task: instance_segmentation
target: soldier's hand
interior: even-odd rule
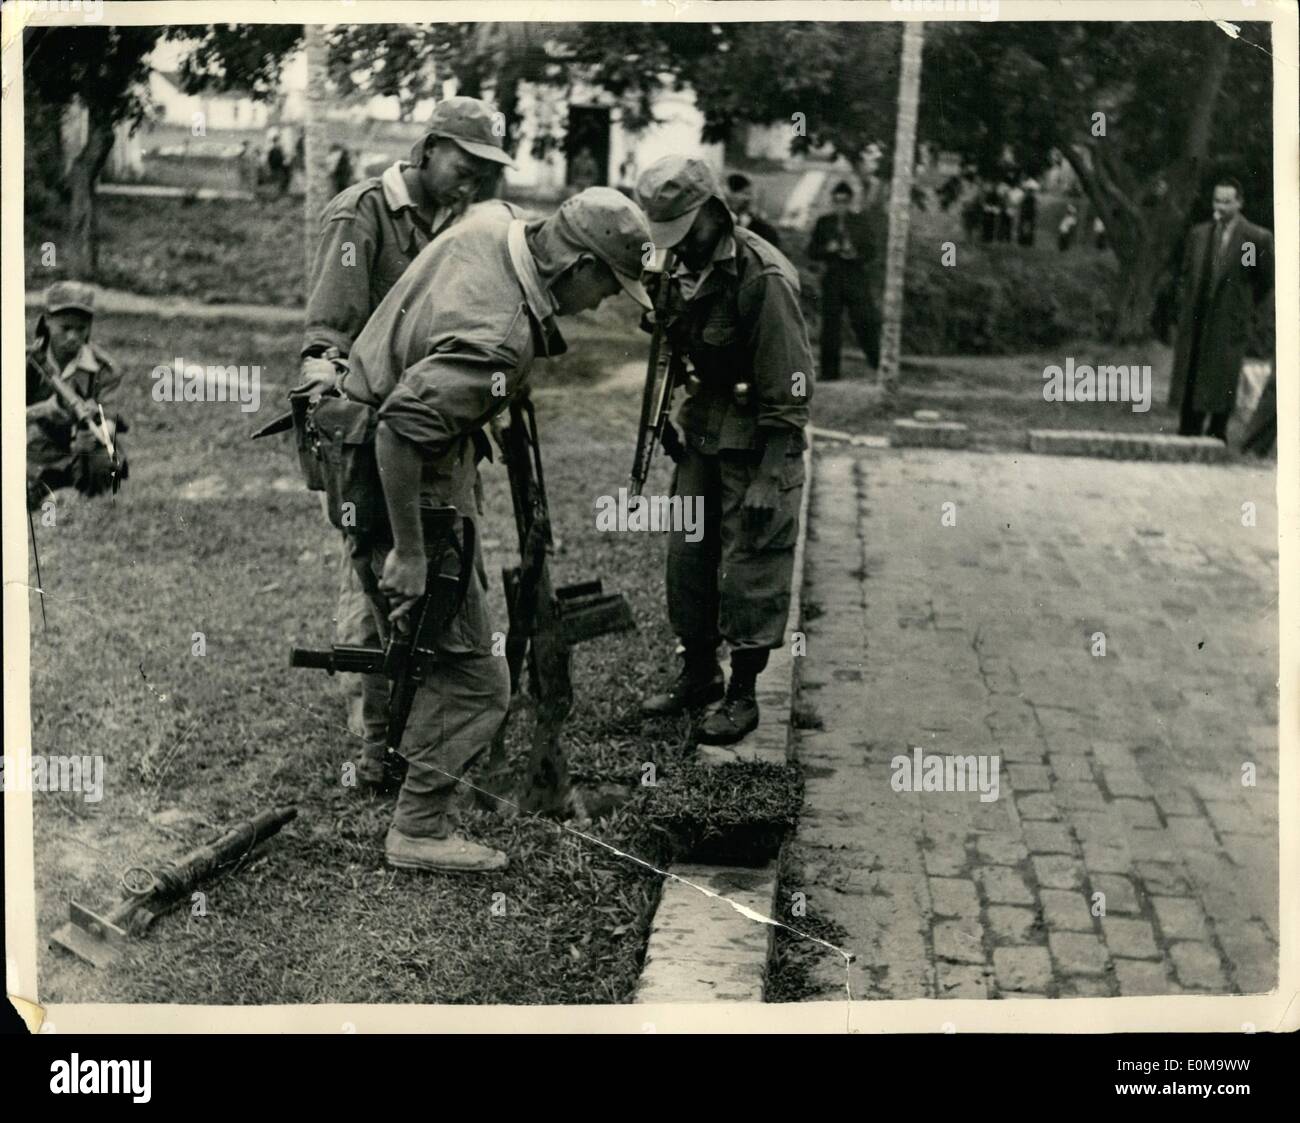
[[[331,360],[321,357],[306,357],[302,363],[300,384],[292,389],[294,394],[315,397],[335,388],[338,381],[338,370]]]
[[[679,433],[671,422],[666,422],[661,438],[661,445],[674,464],[681,463],[685,456],[685,449]]]
[[[774,515],[779,502],[779,490],[777,478],[766,474],[760,474],[748,487],[742,506],[744,519],[752,525],[763,525]]]
[[[393,549],[386,557],[379,587],[391,605],[389,620],[395,622],[406,616],[412,606],[425,593],[427,561],[422,553],[407,555]]]

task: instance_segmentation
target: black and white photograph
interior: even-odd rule
[[[475,1006],[496,1010],[500,1031],[678,1032],[704,1003],[722,1031],[1129,1032],[1295,1030],[1297,645],[1297,8],[1286,2],[1059,3],[967,0],[759,3],[130,3],[4,2],[4,778],[8,989],[31,1029],[279,1031],[285,1014],[321,1033],[457,1029]],[[25,491],[19,486],[17,364],[25,363]]]

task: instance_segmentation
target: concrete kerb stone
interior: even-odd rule
[[[1113,459],[1129,459],[1150,461],[1212,463],[1224,460],[1229,456],[1225,443],[1213,437],[1187,437],[1164,434],[1136,433],[1084,430],[1029,430],[1029,445],[1032,452],[1041,454],[1085,456]]]
[[[901,418],[894,421],[890,441],[891,447],[908,447],[962,449],[969,447],[971,435],[967,425],[956,421],[924,420]]]
[[[755,869],[697,865],[672,866],[665,884],[651,924],[644,965],[634,1001],[638,1003],[720,1001],[762,1001],[775,928],[746,915],[737,905],[765,917],[774,917],[780,860]],[[792,717],[798,678],[798,664],[788,643],[773,652],[759,685],[760,725],[737,746],[699,746],[699,761],[715,765],[735,761],[784,763],[790,756],[793,733]],[[812,472],[812,433],[804,457],[805,474],[792,579],[789,633],[802,626],[802,593]]]

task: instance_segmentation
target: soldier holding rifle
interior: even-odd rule
[[[105,401],[122,380],[106,353],[89,342],[94,314],[94,290],[88,285],[72,281],[59,281],[49,287],[26,360],[27,482],[28,509],[35,509],[57,489],[71,486],[89,497],[114,490],[127,475],[127,462],[118,432],[128,428],[121,418],[104,412]]]
[[[316,412],[327,479],[344,491],[329,496],[332,513],[346,502],[367,503],[361,480],[368,457],[378,509],[358,511],[353,531],[353,564],[369,596],[377,630],[403,626],[408,615],[424,611],[430,578],[447,573],[437,558],[429,559],[423,510],[432,505],[461,523],[454,533],[462,575],[474,563],[451,618],[415,645],[434,650],[410,699],[402,751],[409,765],[386,842],[386,858],[393,866],[444,871],[477,871],[503,868],[506,855],[458,835],[453,797],[459,776],[490,744],[508,709],[509,677],[505,659],[493,656],[482,566],[465,523],[475,509],[476,451],[486,440],[482,429],[526,386],[533,361],[565,350],[554,319],[595,307],[621,289],[649,308],[638,274],[649,231],[641,211],[616,190],[597,187],[568,199],[552,217],[525,223],[508,204],[492,201],[473,206],[452,229],[425,248],[381,303],[353,345],[341,398],[322,398]]]
[[[667,572],[668,610],[685,652],[682,670],[668,690],[643,702],[643,717],[669,716],[722,699],[698,729],[698,740],[710,744],[734,744],[757,726],[756,679],[768,662],[769,651],[784,642],[804,471],[802,456],[813,365],[800,305],[797,271],[778,250],[736,222],[712,170],[701,160],[670,155],[648,168],[636,191],[648,218],[656,251],[670,250],[677,268],[665,281],[679,289],[679,304],[666,328],[668,345],[694,368],[678,418],[683,436],[665,432],[667,446],[675,451],[674,495],[704,495],[704,535],[692,543],[680,529],[670,539]],[[725,689],[716,651],[721,638],[730,646],[731,678]]]

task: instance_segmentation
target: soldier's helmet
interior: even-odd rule
[[[649,225],[642,210],[621,192],[611,187],[592,186],[566,200],[549,222],[553,223],[565,241],[584,247],[609,266],[624,290],[645,309],[651,309],[652,303],[640,279],[648,249],[652,242]]]
[[[46,315],[68,310],[75,310],[94,316],[94,290],[90,285],[76,281],[66,280],[55,282],[49,286],[45,293],[43,310]]]
[[[411,163],[419,165],[425,148],[430,138],[447,137],[469,154],[483,160],[514,168],[513,162],[504,149],[505,116],[481,99],[465,96],[455,96],[439,102],[433,111],[424,134],[411,149]]]
[[[698,158],[671,155],[661,158],[644,171],[637,184],[636,193],[648,219],[653,241],[658,248],[665,249],[677,245],[688,233],[700,208],[712,197],[726,205],[723,191],[713,170],[706,162]]]

